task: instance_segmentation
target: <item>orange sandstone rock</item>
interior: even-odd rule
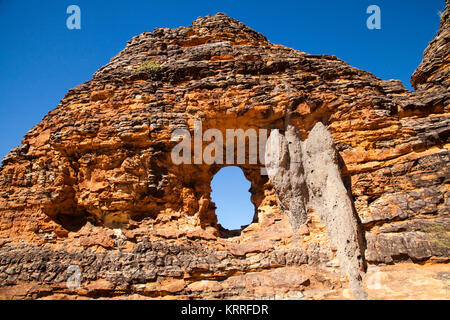
[[[233,232],[219,228],[210,194],[212,178],[225,164],[173,164],[171,160],[172,134],[176,129],[186,129],[193,133],[195,121],[201,120],[204,131],[215,127],[225,136],[226,129],[285,129],[286,110],[291,110],[291,122],[303,141],[319,121],[326,126],[339,154],[340,172],[362,236],[360,260],[371,276],[375,265],[390,264],[381,268],[383,285],[379,290],[359,279],[371,298],[445,297],[446,277],[436,278],[436,272],[446,270],[449,258],[450,166],[449,135],[450,131],[449,54],[450,11],[447,4],[437,37],[425,51],[423,61],[411,78],[416,91],[407,91],[399,80],[383,81],[369,73],[352,67],[334,56],[309,54],[271,43],[262,35],[224,14],[198,18],[191,26],[145,32],[131,39],[124,50],[96,72],[92,79],[70,90],[58,106],[26,134],[24,140],[3,159],[0,169],[0,297],[18,299],[47,298],[63,299],[80,298],[274,298],[313,299],[355,298],[338,257],[343,247],[328,238],[333,221],[322,221],[330,212],[314,212],[314,207],[306,207],[300,230],[293,230],[287,216],[278,205],[277,194],[267,176],[261,175],[262,164],[238,164],[251,184],[251,200],[255,207],[253,223],[241,231]],[[402,279],[402,269],[433,285],[428,289],[421,289],[424,295],[407,293],[394,281]],[[71,264],[81,268],[80,289],[70,290],[66,284]],[[139,67],[147,61],[156,61],[159,67],[146,70]],[[435,271],[422,265],[431,263],[437,266]]]

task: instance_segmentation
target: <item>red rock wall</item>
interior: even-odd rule
[[[365,241],[364,259],[369,271],[366,281],[374,275],[384,284],[381,290],[365,285],[370,297],[416,297],[439,296],[446,284],[438,275],[448,271],[449,245],[449,76],[449,10],[447,5],[438,35],[425,51],[423,61],[411,78],[416,91],[407,91],[399,81],[383,81],[332,56],[309,54],[269,43],[264,36],[222,14],[197,19],[192,26],[173,29],[157,29],[134,37],[116,57],[94,74],[93,79],[69,91],[59,105],[26,134],[21,146],[14,149],[3,160],[0,172],[0,296],[10,298],[47,298],[106,297],[129,298],[161,297],[182,298],[352,298],[348,280],[340,270],[335,248],[330,244],[325,226],[316,213],[309,211],[307,224],[294,233],[286,216],[277,206],[277,197],[267,177],[260,175],[260,165],[239,165],[251,183],[252,201],[255,205],[255,221],[236,236],[219,228],[210,195],[210,182],[222,165],[193,164],[176,166],[171,161],[171,134],[177,127],[193,130],[194,120],[200,119],[204,129],[283,129],[287,109],[293,109],[292,121],[304,140],[317,121],[327,125],[342,159],[341,173],[352,196]],[[405,274],[430,282],[429,291],[407,292],[395,283]],[[81,287],[73,289],[67,287],[69,265],[81,267]],[[157,61],[156,67],[145,69],[148,61]]]

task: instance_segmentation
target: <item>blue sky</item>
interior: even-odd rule
[[[444,11],[444,0],[378,0],[268,1],[259,0],[241,1],[138,1],[58,0],[52,1],[22,0],[0,0],[0,30],[2,45],[0,52],[0,158],[4,157],[12,147],[19,145],[25,133],[55,107],[68,90],[90,79],[95,71],[119,52],[133,36],[156,27],[171,27],[187,26],[199,16],[223,12],[264,34],[271,42],[281,44],[313,54],[333,54],[354,66],[371,72],[382,79],[399,79],[410,89],[410,76],[420,62],[424,50],[439,28],[438,11]],[[71,3],[81,7],[81,30],[68,30],[66,26],[67,8]],[[373,3],[381,8],[381,30],[369,30],[366,26],[367,15],[366,8]],[[238,170],[233,170],[220,181],[227,187],[241,186]],[[224,210],[227,220],[222,223],[237,221],[233,209]],[[222,200],[226,205],[228,197],[212,194],[220,209]],[[251,222],[252,210],[244,223]],[[248,203],[248,192],[245,200],[233,200]]]
[[[211,196],[216,205],[216,214],[218,218],[218,222],[224,227],[230,229],[240,229],[242,225],[247,225],[252,222],[254,214],[254,207],[250,200],[250,193],[249,191],[251,184],[245,177],[241,169],[234,166],[230,166],[221,169],[214,177],[211,184],[212,192]]]

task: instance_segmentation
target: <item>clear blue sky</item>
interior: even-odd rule
[[[410,76],[420,62],[424,50],[439,28],[438,11],[444,11],[444,0],[342,0],[304,1],[300,0],[284,1],[244,0],[210,1],[139,1],[57,0],[53,1],[21,0],[0,0],[0,30],[2,45],[0,52],[0,158],[4,157],[12,147],[19,145],[25,133],[55,107],[69,89],[90,79],[95,71],[125,47],[127,41],[133,36],[156,27],[171,27],[187,26],[199,16],[223,12],[262,33],[272,42],[281,44],[313,54],[333,54],[355,66],[371,72],[382,79],[399,79],[410,89]],[[381,30],[367,30],[366,25],[366,7],[376,3],[381,9]],[[66,26],[66,8],[74,3],[81,8],[81,30],[68,30]],[[227,174],[222,183],[232,186],[236,185],[237,173]],[[232,221],[236,221],[231,211],[226,213]],[[233,201],[249,201],[246,193],[246,199]]]
[[[216,214],[218,218],[218,222],[224,227],[228,229],[240,229],[243,225],[247,225],[252,222],[254,214],[254,206],[249,199],[251,195],[249,191],[251,184],[245,177],[241,169],[234,166],[230,166],[221,169],[214,177],[211,184],[212,192],[211,196],[216,205]]]

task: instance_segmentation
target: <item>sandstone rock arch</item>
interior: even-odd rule
[[[196,19],[191,26],[174,29],[158,29],[135,36],[120,53],[94,74],[91,80],[69,91],[59,105],[26,134],[21,146],[13,149],[2,162],[0,169],[0,202],[2,270],[17,266],[19,261],[31,261],[20,267],[34,274],[35,279],[27,278],[21,271],[0,272],[0,286],[8,288],[35,281],[53,288],[38,294],[53,295],[65,280],[67,265],[85,263],[84,289],[79,291],[61,290],[72,295],[112,296],[138,294],[142,296],[173,295],[188,297],[310,297],[344,297],[347,286],[353,290],[353,297],[365,298],[363,279],[365,264],[398,263],[407,259],[415,262],[448,260],[449,250],[446,229],[448,225],[449,102],[448,79],[448,4],[438,35],[425,52],[424,59],[411,79],[416,91],[407,91],[399,81],[383,81],[369,73],[352,67],[334,56],[310,54],[269,43],[265,37],[241,23],[222,14]],[[191,164],[173,165],[169,156],[174,145],[170,134],[177,129],[193,130],[196,119],[201,119],[204,128],[278,129],[286,137],[294,131],[297,145],[309,152],[329,143],[334,153],[328,154],[334,169],[314,172],[307,160],[304,165],[311,178],[305,181],[308,190],[307,205],[299,220],[289,218],[277,206],[286,185],[260,175],[261,165],[238,165],[252,184],[252,201],[257,209],[258,221],[238,238],[223,239],[219,237],[210,197],[210,181],[222,165]],[[323,131],[314,145],[307,145],[308,137],[316,131]],[[323,184],[330,176],[339,187],[331,192]],[[330,204],[314,191],[318,188],[334,201]],[[43,265],[32,264],[36,256],[45,256]],[[147,70],[141,68],[149,60],[157,67]],[[90,290],[89,285],[100,282],[104,287]],[[291,210],[295,202],[284,205],[285,212]],[[334,215],[335,205],[344,215]],[[340,176],[348,182],[345,189]]]

